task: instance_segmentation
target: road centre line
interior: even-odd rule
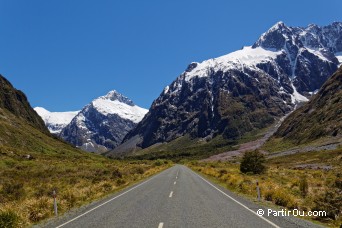
[[[164,223],[160,222],[158,226],[158,228],[163,228]]]
[[[172,197],[173,193],[173,191],[171,191],[169,197],[170,199]]]

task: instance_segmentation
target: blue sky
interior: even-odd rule
[[[153,100],[157,98],[164,88],[183,72],[189,63],[220,56],[252,44],[260,35],[277,22],[281,21],[290,26],[306,26],[311,23],[326,25],[334,21],[342,21],[342,1],[338,0],[289,0],[285,1],[265,0],[241,0],[237,1],[219,0],[163,0],[127,0],[123,1],[111,0],[0,0],[0,73],[11,81],[15,87],[25,92],[32,106],[42,106],[52,111],[64,111],[80,109],[93,99],[115,89],[130,98],[138,105],[149,108]]]

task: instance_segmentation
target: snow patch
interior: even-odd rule
[[[78,111],[56,112],[51,112],[42,107],[35,107],[34,109],[43,120],[46,125],[51,133],[55,134],[59,134],[64,127],[69,124],[74,117],[80,112]]]
[[[294,91],[291,95],[291,100],[293,104],[296,104],[301,102],[305,102],[309,101],[308,98],[307,98],[299,93],[296,89],[295,87],[291,82],[291,85]]]
[[[340,64],[338,65],[341,65],[342,63],[342,52],[338,52],[336,53],[335,54],[335,55],[338,60]]]
[[[267,50],[261,47],[253,48],[251,46],[247,46],[242,49],[220,57],[204,61],[198,64],[193,70],[189,72],[185,72],[185,80],[188,81],[194,77],[207,77],[210,70],[219,71],[219,70],[226,71],[232,68],[237,68],[243,70],[243,67],[246,66],[255,67],[259,63],[274,60],[278,55],[282,53],[281,51]]]
[[[320,50],[310,49],[311,48],[306,48],[309,52],[315,55],[324,61],[328,62],[332,62],[324,56],[321,52]]]
[[[135,123],[136,123],[140,122],[145,115],[145,114],[149,111],[145,109],[135,105],[133,106],[128,105],[117,100],[113,100],[107,99],[104,97],[100,97],[91,102],[93,106],[96,109],[102,114],[106,116],[110,114],[116,114],[121,117],[121,118],[130,120]]]
[[[167,94],[169,90],[169,86],[166,86],[164,89],[164,94]]]

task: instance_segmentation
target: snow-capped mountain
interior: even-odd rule
[[[193,138],[204,138],[208,140],[221,134],[224,138],[236,139],[253,130],[269,126],[276,118],[281,117],[293,109],[300,102],[307,101],[310,95],[316,92],[327,79],[331,75],[335,72],[340,64],[342,49],[342,23],[336,21],[330,25],[322,27],[315,25],[310,25],[306,28],[286,26],[283,22],[279,22],[262,35],[253,45],[220,57],[207,60],[200,63],[194,62],[173,82],[167,87],[153,103],[147,115],[124,139],[124,144],[117,149],[124,147],[126,151],[131,145],[143,148],[150,146],[156,143],[171,141],[183,135],[189,135]]]
[[[120,144],[123,138],[144,116],[148,110],[135,105],[131,100],[116,91],[111,91],[106,95],[95,99],[83,108],[62,131],[60,135],[63,139],[84,150],[91,152],[103,152],[114,148],[119,144]]]
[[[51,134],[59,135],[63,128],[67,126],[71,121],[79,112],[80,111],[60,112],[51,112],[42,107],[35,107],[34,109],[41,117],[49,130]]]

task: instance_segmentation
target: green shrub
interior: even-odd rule
[[[254,151],[250,151],[245,153],[242,159],[240,166],[240,171],[243,173],[248,173],[259,174],[263,173],[266,169],[265,165],[264,164],[265,160],[265,156],[260,152],[256,150]]]
[[[162,165],[162,161],[160,160],[158,160],[154,162],[154,165],[157,166],[161,166]]]
[[[0,212],[0,227],[3,228],[14,228],[18,226],[19,221],[19,217],[15,212],[11,211],[3,211],[5,212]]]

